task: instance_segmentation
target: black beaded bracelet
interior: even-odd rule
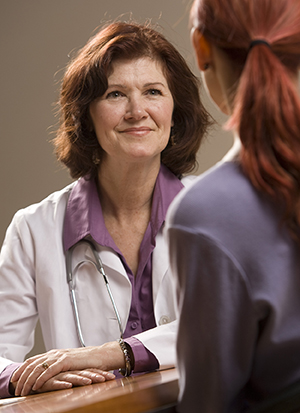
[[[118,370],[123,376],[127,377],[131,375],[132,371],[132,367],[130,354],[127,348],[126,344],[123,339],[121,339],[121,338],[117,340],[120,345],[121,348],[124,355],[125,363],[125,369],[122,368]]]

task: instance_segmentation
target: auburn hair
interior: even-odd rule
[[[283,218],[293,236],[300,242],[300,102],[299,95],[291,76],[296,76],[300,60],[300,0],[195,0],[191,12],[191,23],[213,44],[224,51],[234,63],[240,74],[238,84],[235,90],[233,113],[226,126],[238,131],[242,144],[241,161],[243,168],[254,186],[282,204],[284,212]],[[268,44],[261,43],[250,49],[250,43],[256,39],[264,39]]]
[[[191,171],[196,166],[196,154],[210,122],[210,118],[201,102],[199,95],[199,81],[191,71],[184,59],[172,44],[161,34],[148,25],[142,25],[134,23],[114,22],[101,29],[96,35],[92,37],[69,64],[63,77],[60,96],[60,126],[54,140],[55,149],[58,159],[68,167],[72,177],[77,178],[88,175],[92,178],[97,174],[97,166],[94,161],[95,155],[100,163],[102,149],[93,130],[89,112],[89,107],[91,102],[104,94],[108,87],[108,79],[113,62],[118,59],[134,59],[142,57],[148,57],[160,63],[174,101],[173,120],[174,124],[167,147],[162,151],[161,160],[172,172],[178,176]]]

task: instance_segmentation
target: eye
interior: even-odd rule
[[[162,92],[158,89],[149,89],[148,91],[147,89],[147,94],[149,94],[151,96],[155,96],[162,95]]]
[[[106,99],[113,99],[118,98],[124,95],[119,91],[116,90],[116,91],[109,92],[106,96]]]

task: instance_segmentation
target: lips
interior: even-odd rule
[[[132,135],[142,136],[150,132],[151,132],[152,129],[148,127],[130,127],[132,128],[127,128],[119,132],[129,134],[133,134]]]

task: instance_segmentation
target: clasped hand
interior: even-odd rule
[[[100,347],[89,347],[73,349],[55,350],[50,350],[49,352],[32,357],[26,360],[12,375],[11,382],[15,389],[15,396],[25,396],[35,392],[41,392],[64,389],[76,386],[82,386],[114,379],[115,375],[108,371],[114,369],[109,367],[109,362],[111,350],[108,342],[108,348],[104,345]]]

